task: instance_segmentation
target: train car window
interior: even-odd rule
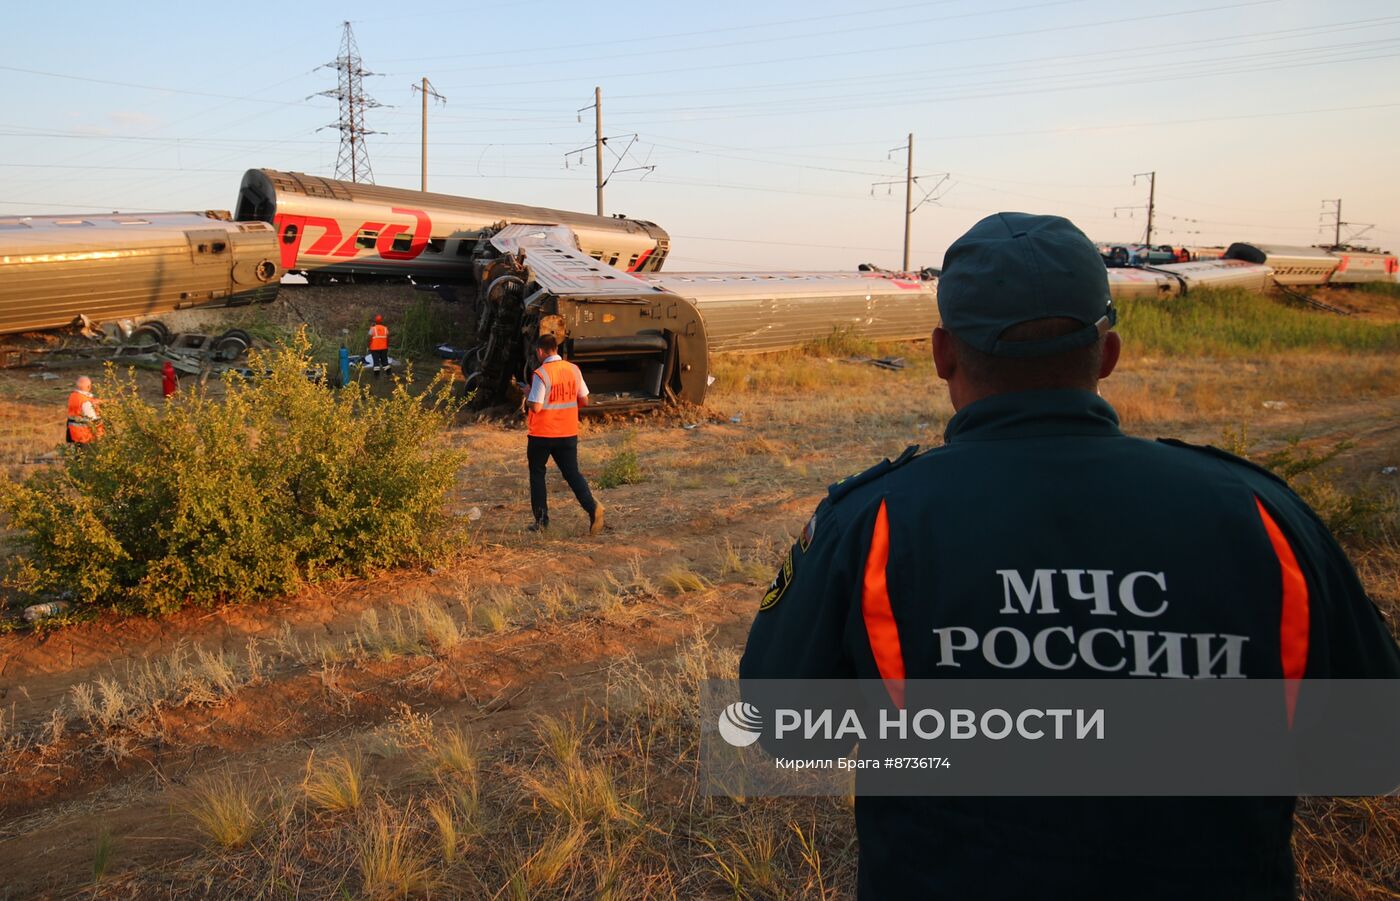
[[[357,236],[356,243],[360,248],[373,249],[376,243],[378,235],[377,231],[366,229],[362,229]]]
[[[427,248],[428,252],[440,254],[444,252],[446,244],[446,240],[442,238],[434,238],[429,240]]]
[[[634,268],[636,264],[639,257],[639,254],[633,254],[630,258],[628,263],[628,267],[629,271]]]
[[[224,252],[227,248],[226,242],[216,241],[211,245],[211,251],[216,254]]]
[[[594,259],[601,262],[603,254],[600,250],[599,252],[593,252],[589,254]]]
[[[79,219],[68,219],[64,220],[56,220],[54,225],[66,227],[89,227],[94,224],[90,221]]]
[[[609,261],[608,260],[608,265],[615,266],[619,258],[619,254],[613,254]]]
[[[465,257],[470,256],[474,249],[475,242],[466,240],[458,240],[456,248],[456,255]]]
[[[396,252],[406,252],[410,250],[412,246],[412,235],[408,234],[401,234],[394,237],[392,244],[392,249]]]
[[[289,245],[295,242],[298,230],[296,224],[288,224],[284,229],[282,239],[284,243]]]

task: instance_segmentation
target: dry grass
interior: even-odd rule
[[[1295,819],[1294,851],[1299,873],[1301,896],[1308,899],[1400,899],[1400,798],[1300,798],[1298,815]]]
[[[706,578],[688,566],[676,565],[665,570],[661,577],[662,584],[677,593],[686,593],[706,590],[713,584]]]
[[[567,682],[527,711],[567,709],[574,713],[528,718],[520,710],[483,718],[469,701],[439,715],[431,698],[391,715],[396,756],[377,764],[372,782],[343,735],[334,739],[339,757],[325,757],[324,742],[283,793],[260,787],[261,798],[287,796],[239,847],[203,849],[187,862],[159,860],[144,875],[110,874],[93,891],[99,897],[165,896],[446,897],[847,897],[855,891],[852,811],[846,799],[706,798],[696,773],[696,694],[702,678],[734,676],[738,650],[699,637],[679,643],[664,666],[611,659],[603,697],[590,707],[564,700],[579,687]],[[798,354],[716,361],[715,418],[695,430],[643,429],[627,440],[620,429],[598,426],[597,462],[623,441],[636,449],[651,481],[617,495],[642,550],[631,559],[612,553],[588,580],[545,581],[532,596],[514,583],[492,587],[490,573],[437,595],[409,594],[336,639],[299,638],[289,631],[211,664],[187,648],[176,679],[162,666],[91,680],[68,698],[81,726],[114,734],[130,729],[159,703],[216,702],[248,681],[276,675],[274,666],[316,667],[347,692],[357,669],[371,671],[380,659],[427,654],[489,674],[498,661],[470,644],[473,637],[538,626],[550,633],[584,623],[614,633],[657,611],[662,595],[686,593],[686,607],[709,604],[705,586],[675,584],[665,562],[690,557],[676,569],[699,580],[765,582],[824,485],[915,442],[933,443],[951,411],[934,384],[925,346],[880,349],[906,358],[911,368],[898,372]],[[1283,419],[1326,415],[1334,403],[1372,404],[1400,394],[1400,362],[1390,355],[1298,350],[1275,358],[1172,359],[1133,350],[1105,389],[1132,431],[1217,441],[1224,428],[1245,425],[1266,451],[1286,445]],[[1295,844],[1305,898],[1394,898],[1400,849],[1400,802],[1390,798],[1302,801]],[[1361,549],[1357,565],[1379,605],[1400,616],[1400,551],[1378,542]],[[481,438],[515,467],[517,436],[492,427]],[[536,637],[514,634],[482,644],[514,653]],[[687,534],[701,534],[697,546],[645,541],[650,535]],[[6,729],[0,714],[0,742],[37,741],[40,732]],[[340,800],[353,781],[356,803],[313,799],[313,783]],[[506,538],[494,552],[527,566],[525,555]],[[1285,400],[1283,412],[1261,407],[1265,400]]]
[[[770,577],[774,568],[775,551],[770,542],[764,542],[753,548],[742,550],[736,547],[727,536],[718,552],[718,566],[721,577],[730,576],[737,576],[749,582],[762,582]]]
[[[200,834],[217,847],[227,850],[242,848],[250,842],[257,832],[263,816],[266,788],[246,778],[237,778],[230,772],[226,771],[193,785],[183,803],[184,810]]]
[[[418,845],[413,834],[414,809],[411,802],[401,814],[382,801],[362,824],[356,843],[356,864],[361,874],[363,895],[371,899],[400,899],[429,891],[437,884],[439,877],[428,856]]]
[[[302,789],[308,801],[320,809],[333,812],[347,812],[359,809],[364,801],[366,776],[364,760],[357,751],[343,756],[335,756],[318,761],[314,752],[308,758]]]

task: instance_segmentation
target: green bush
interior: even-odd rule
[[[631,442],[630,437],[620,449],[613,454],[606,462],[602,473],[597,482],[599,489],[610,489],[624,485],[640,483],[643,479],[637,453],[629,446]]]
[[[416,357],[429,356],[437,345],[451,339],[458,332],[450,308],[441,300],[420,295],[403,313],[396,329],[391,329],[392,345],[400,355]]]
[[[335,392],[308,377],[310,343],[303,332],[291,343],[251,359],[252,369],[265,374],[251,381],[229,373],[226,397],[219,402],[194,389],[174,402],[153,405],[140,398],[134,380],[109,373],[100,391],[106,435],[85,449],[71,449],[60,466],[32,475],[24,483],[0,482],[0,510],[17,531],[22,552],[10,562],[8,582],[28,595],[63,594],[78,604],[161,614],[184,606],[248,600],[287,593],[306,582],[432,559],[449,549],[456,535],[441,507],[465,454],[447,446],[443,432],[456,410],[443,383],[436,382],[419,398],[401,381],[388,398],[379,399],[357,384]]]

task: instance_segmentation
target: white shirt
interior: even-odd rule
[[[82,416],[90,420],[96,420],[99,418],[92,400],[84,400],[81,408]],[[80,392],[79,393],[91,399],[94,395],[90,392]]]
[[[544,404],[548,398],[548,392],[537,368],[533,374],[530,390],[526,402]],[[578,397],[583,398],[589,396],[589,390],[583,378],[581,371],[578,371]],[[541,365],[562,360],[561,355],[553,354],[545,358]]]

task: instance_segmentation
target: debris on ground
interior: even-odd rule
[[[864,363],[888,370],[897,371],[906,368],[908,364],[903,357],[892,357],[874,358],[862,356],[845,357],[843,362],[856,363]]]
[[[1394,466],[1385,466],[1380,471],[1381,475],[1393,476],[1400,472],[1400,467]]]
[[[22,616],[25,622],[32,623],[42,619],[58,615],[67,611],[70,605],[64,601],[50,602],[32,605],[24,609]]]
[[[37,373],[31,373],[28,378],[35,378],[47,381],[50,380],[58,380],[59,376],[50,372],[39,372]]]
[[[1262,404],[1263,408],[1271,410],[1281,410],[1286,408],[1288,404],[1284,401],[1272,400],[1270,401],[1264,401]]]

